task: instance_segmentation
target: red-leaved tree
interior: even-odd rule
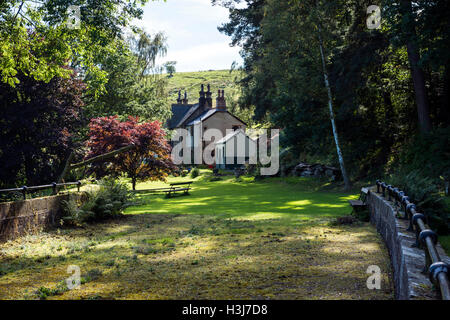
[[[118,175],[125,172],[131,180],[134,191],[137,181],[156,180],[163,180],[176,168],[172,162],[170,154],[171,149],[165,137],[165,132],[158,121],[140,123],[138,118],[130,116],[127,121],[121,122],[117,116],[93,118],[89,125],[89,139],[87,142],[88,152],[86,159],[116,150],[132,144],[135,147],[130,150],[119,154],[105,162],[105,161],[94,162],[91,168],[98,178],[107,175]]]

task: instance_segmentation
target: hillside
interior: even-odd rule
[[[175,73],[172,78],[168,78],[168,90],[170,99],[169,102],[176,102],[178,91],[181,90],[183,95],[185,90],[188,92],[188,97],[191,104],[198,100],[200,87],[201,84],[210,84],[214,102],[217,95],[217,90],[221,89],[225,90],[226,97],[231,97],[236,98],[239,92],[239,88],[235,83],[236,78],[240,75],[240,71],[235,71],[231,72],[228,70],[217,70],[213,71],[185,72]]]
[[[218,89],[225,90],[225,98],[227,103],[227,107],[230,112],[247,123],[248,127],[257,127],[264,124],[253,121],[254,107],[247,109],[242,109],[239,105],[240,89],[236,82],[242,75],[241,71],[235,70],[231,72],[228,70],[210,70],[212,71],[185,72],[175,73],[172,78],[168,78],[168,83],[169,103],[176,103],[178,92],[181,89],[183,96],[186,89],[188,95],[189,103],[197,103],[201,84],[205,85],[210,84],[211,88],[213,101],[213,106],[215,106]],[[265,126],[268,126],[266,122]]]

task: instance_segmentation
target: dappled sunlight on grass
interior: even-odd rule
[[[358,199],[359,196],[356,194],[350,194],[352,195],[342,196],[338,197],[339,200],[342,201],[354,200]]]
[[[285,203],[289,206],[287,207],[292,206],[300,206],[309,205],[313,203],[309,200],[299,200],[295,201],[290,201]]]
[[[139,195],[139,199],[146,204],[129,208],[125,212],[130,214],[151,213],[208,214],[229,214],[233,216],[250,217],[262,212],[271,212],[277,217],[281,214],[292,215],[300,212],[316,216],[338,216],[351,212],[347,200],[357,196],[339,193],[300,191],[295,189],[292,183],[283,183],[277,177],[272,184],[265,181],[259,182],[235,182],[233,177],[223,177],[223,180],[214,182],[205,182],[199,176],[192,186],[191,196],[181,196],[168,199],[161,195]],[[155,183],[145,183],[145,187],[138,185],[139,189],[144,189],[162,187],[161,182]],[[188,176],[183,178],[178,177],[176,181],[191,180]]]
[[[280,213],[266,212],[256,212],[255,214],[251,215],[247,215],[244,217],[235,217],[232,219],[241,220],[247,220],[251,221],[258,220],[280,219],[284,217],[284,215]]]
[[[345,204],[312,204],[313,206],[318,207],[333,208],[337,208],[348,207],[348,205],[347,204],[343,205]]]
[[[346,198],[358,196],[331,192],[312,192],[292,179],[287,184],[279,179],[257,182],[235,182],[233,177],[222,177],[223,181],[207,182],[200,177],[195,179],[191,195],[166,198],[162,195],[136,195],[140,204],[128,208],[123,218],[72,229],[63,228],[39,235],[20,238],[0,245],[0,299],[38,299],[37,291],[39,287],[54,288],[68,277],[67,265],[79,265],[85,280],[79,290],[65,290],[46,299],[393,299],[393,294],[389,279],[389,258],[382,242],[373,227],[364,223],[353,226],[331,226],[331,218],[350,213]],[[366,268],[374,264],[379,265],[384,272],[382,290],[368,290],[365,285],[367,277]],[[141,189],[163,187],[162,182],[138,184]],[[193,180],[186,178],[169,178],[169,181]]]

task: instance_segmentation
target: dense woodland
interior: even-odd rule
[[[406,190],[420,206],[435,217],[436,226],[446,233],[448,220],[442,199],[450,177],[450,118],[449,95],[450,76],[449,5],[445,0],[430,1],[290,0],[212,0],[212,4],[224,6],[230,10],[230,21],[218,27],[220,31],[232,37],[232,45],[241,46],[244,62],[240,87],[239,112],[246,108],[255,123],[282,129],[281,143],[284,150],[282,166],[288,166],[299,161],[318,162],[341,167],[347,188],[354,182],[385,178]],[[142,17],[142,5],[149,1],[113,0],[57,0],[37,1],[5,0],[0,6],[0,187],[42,184],[56,180],[73,151],[77,160],[85,158],[90,119],[108,116],[126,120],[131,116],[147,121],[159,120],[162,124],[170,115],[166,78],[157,66],[156,59],[167,52],[166,39],[163,33],[149,34],[131,25],[132,19]],[[67,28],[68,7],[73,4],[82,5],[80,28]],[[381,29],[369,29],[367,7],[374,4],[381,8]],[[245,1],[248,7],[239,9],[234,5]]]
[[[130,25],[131,19],[142,17],[141,5],[148,1],[102,1],[92,0],[75,2],[70,0],[30,1],[7,0],[0,5],[0,75],[2,80],[0,84],[0,130],[2,138],[0,142],[0,187],[45,184],[58,179],[72,151],[75,155],[74,161],[80,160],[87,155],[86,145],[90,120],[99,117],[116,116],[125,121],[129,116],[138,117],[143,121],[158,120],[163,123],[170,115],[165,88],[167,81],[155,63],[156,58],[167,53],[166,38],[163,33],[151,34]],[[73,4],[82,5],[80,28],[67,28],[68,7]]]
[[[383,178],[404,189],[427,211],[435,216],[443,231],[447,229],[447,214],[441,196],[448,187],[450,176],[450,108],[449,103],[450,63],[450,6],[448,1],[368,1],[354,0],[346,1],[291,0],[287,1],[265,0],[246,0],[247,8],[238,10],[235,6],[240,0],[215,0],[216,4],[229,8],[231,21],[219,27],[220,31],[232,37],[232,44],[242,47],[244,77],[240,82],[242,90],[241,107],[255,108],[255,119],[270,119],[272,125],[283,130],[281,144],[291,152],[285,152],[284,166],[289,166],[294,161],[320,162],[338,165],[347,172],[349,181]],[[381,8],[381,29],[368,28],[374,17],[367,13],[367,7],[374,4]],[[342,155],[341,162],[336,151],[337,141]],[[335,136],[330,119],[335,121]]]

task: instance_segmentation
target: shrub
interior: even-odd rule
[[[407,171],[405,169],[400,171],[396,174],[391,176],[388,180],[390,184],[403,190],[410,199],[417,207],[418,211],[423,213],[427,216],[429,225],[439,233],[444,234],[448,233],[449,229],[448,222],[448,215],[447,210],[444,204],[443,198],[439,193],[439,189],[433,178],[424,175],[423,171],[417,170]]]
[[[243,174],[244,176],[245,170],[245,169],[237,167],[234,170],[234,174],[236,179],[242,176]]]
[[[192,168],[191,174],[191,178],[195,178],[199,176],[200,174],[200,172],[198,168],[194,168],[193,170]]]
[[[449,184],[450,178],[450,157],[448,156],[450,152],[450,127],[448,128],[438,128],[427,134],[421,134],[413,137],[409,143],[405,144],[397,160],[392,163],[389,170],[395,173],[386,180],[391,184],[403,190],[417,206],[419,211],[425,213],[428,218],[429,225],[439,233],[444,235],[450,231],[448,215],[448,210],[444,203],[445,198],[442,195]]]
[[[119,216],[127,206],[131,205],[132,196],[125,183],[119,182],[114,179],[104,179],[99,182],[99,190],[88,192],[86,194],[87,199],[80,206],[72,199],[62,202],[63,216],[62,220],[66,223],[75,225],[89,222],[102,220]]]
[[[19,201],[23,199],[23,195],[21,192],[15,191],[16,192],[12,192],[4,193],[0,194],[0,202]]]
[[[364,222],[369,222],[370,220],[370,212],[368,209],[365,209],[361,210],[354,210],[352,213],[353,216],[357,219]]]
[[[222,178],[219,176],[210,176],[205,179],[207,182],[211,182],[222,181]]]
[[[345,216],[337,217],[335,220],[331,221],[331,225],[350,225],[356,222],[357,222],[357,218],[351,215],[349,215]]]
[[[60,295],[69,290],[64,280],[62,281],[61,281],[57,284],[56,288],[48,288],[43,286],[41,287],[35,292],[39,298],[39,299],[44,300],[51,296]]]
[[[437,129],[430,133],[419,135],[411,139],[404,147],[400,153],[399,158],[393,163],[391,171],[396,172],[395,176],[403,175],[413,171],[419,172],[422,177],[428,177],[427,182],[434,184],[443,192],[446,182],[450,181],[450,128],[444,128]]]

